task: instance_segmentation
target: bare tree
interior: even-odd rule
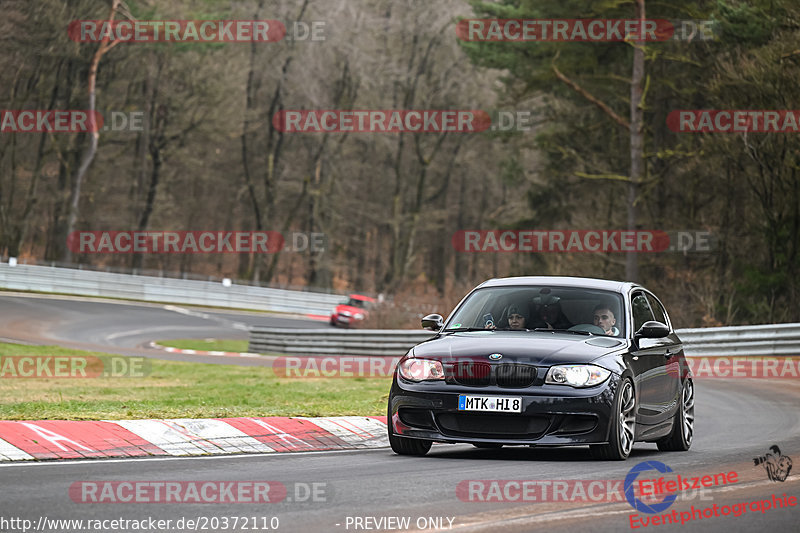
[[[74,230],[79,214],[79,208],[82,184],[89,167],[94,159],[97,151],[99,139],[99,130],[95,115],[96,107],[96,87],[97,73],[100,61],[106,53],[121,41],[106,38],[102,41],[94,55],[90,65],[88,80],[89,112],[88,126],[90,142],[85,150],[79,167],[74,178],[65,232],[68,237]],[[108,24],[112,25],[117,14],[122,4],[121,0],[112,0],[111,10],[108,19]],[[72,253],[69,247],[65,247],[63,261],[71,262]]]

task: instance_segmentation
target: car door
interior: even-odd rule
[[[666,359],[669,343],[662,339],[646,339],[640,338],[634,340],[631,347],[629,364],[635,373],[634,382],[638,395],[637,425],[650,426],[657,425],[668,420],[671,413],[670,406],[665,403],[666,395],[665,384],[666,374]],[[635,290],[630,295],[630,305],[633,321],[633,327],[630,333],[631,339],[646,321],[656,320],[644,290]],[[637,435],[641,434],[645,428],[637,429]]]
[[[660,378],[660,385],[657,390],[658,397],[656,403],[670,406],[668,416],[672,415],[680,399],[681,384],[679,378],[681,374],[681,365],[684,360],[683,346],[679,338],[672,328],[670,320],[664,307],[661,303],[652,293],[645,291],[646,297],[656,320],[668,326],[670,331],[668,336],[661,339],[652,339],[652,341],[659,341],[657,345],[665,347],[664,358],[664,370]]]

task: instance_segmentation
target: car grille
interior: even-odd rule
[[[495,371],[495,375],[498,386],[512,388],[524,388],[532,385],[536,379],[537,373],[536,367],[525,365],[507,364],[497,365]]]
[[[436,417],[438,426],[442,429],[443,433],[456,436],[490,437],[503,436],[509,438],[537,438],[543,435],[551,423],[549,417],[543,416],[507,416],[492,414],[443,413]]]
[[[494,365],[482,362],[461,362],[445,366],[446,380],[451,383],[467,386],[482,387],[494,384],[501,387],[510,388],[525,388],[535,384],[537,376],[537,366],[507,363]]]
[[[468,386],[488,386],[490,383],[491,369],[491,365],[487,363],[482,363],[465,362],[461,363],[454,363],[451,368],[450,376],[455,383]]]

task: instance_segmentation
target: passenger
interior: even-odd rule
[[[620,332],[615,326],[616,322],[615,315],[608,305],[600,303],[594,309],[593,324],[603,329],[605,335],[614,336],[618,336]]]
[[[539,314],[547,329],[570,329],[573,325],[562,311],[560,303],[560,298],[549,294],[533,299],[538,303],[540,303]]]
[[[528,320],[528,314],[522,306],[513,305],[509,307],[507,319],[509,329],[518,330],[526,329]]]

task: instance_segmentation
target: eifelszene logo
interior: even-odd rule
[[[659,513],[669,508],[675,501],[677,497],[676,493],[668,494],[660,502],[652,503],[647,503],[637,497],[634,492],[635,484],[640,473],[653,470],[663,473],[673,472],[671,468],[665,464],[658,461],[645,461],[634,466],[627,475],[624,481],[624,493],[627,500],[634,509],[641,512],[653,514]]]

